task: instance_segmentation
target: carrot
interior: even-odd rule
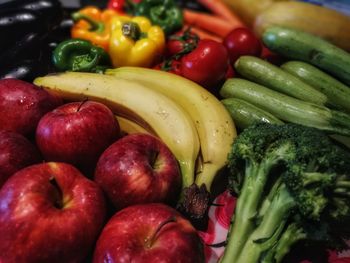
[[[231,31],[236,28],[245,26],[239,21],[233,22],[229,22],[217,16],[201,12],[194,11],[184,8],[183,10],[184,20],[186,24],[204,29],[219,36],[223,38],[224,37]]]
[[[190,27],[190,31],[195,34],[201,39],[209,39],[214,40],[221,43],[223,40],[223,38],[216,35],[210,32],[209,32],[197,27],[188,25],[186,25],[184,26]]]
[[[221,0],[196,0],[214,14],[224,19],[229,22],[235,23],[240,22],[243,26],[243,23],[241,19]]]

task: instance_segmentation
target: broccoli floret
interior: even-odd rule
[[[296,124],[275,125],[263,123],[251,126],[243,131],[236,139],[228,156],[229,178],[229,187],[234,194],[239,195],[233,219],[233,225],[229,235],[228,242],[222,262],[248,263],[263,262],[280,262],[289,251],[293,244],[302,239],[339,243],[348,235],[347,231],[336,231],[340,223],[348,223],[350,214],[350,153],[337,145],[322,131]]]

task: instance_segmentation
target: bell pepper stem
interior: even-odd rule
[[[76,22],[82,20],[87,21],[85,22],[89,23],[90,27],[89,31],[96,32],[103,32],[105,28],[105,27],[104,23],[100,22],[99,22],[88,16],[79,12],[76,12],[72,14],[72,18],[74,22]]]
[[[124,22],[122,26],[122,31],[123,35],[132,39],[136,41],[136,40],[140,39],[141,35],[141,30],[137,23],[133,22]]]

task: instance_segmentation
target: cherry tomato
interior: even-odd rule
[[[171,56],[179,55],[185,54],[190,52],[197,46],[199,39],[199,37],[188,29],[187,30],[178,32],[171,36],[169,38],[166,44],[166,55],[170,57]]]
[[[224,46],[227,48],[229,54],[230,60],[232,64],[242,55],[249,55],[256,56],[260,57],[262,50],[262,44],[252,31],[246,28],[238,28],[233,30],[227,34],[223,41]]]
[[[213,40],[205,39],[201,39],[196,48],[191,52],[181,57],[181,63],[180,68],[183,76],[197,83],[210,90],[214,88],[218,83],[224,79],[228,68],[229,62],[228,52],[223,44]]]

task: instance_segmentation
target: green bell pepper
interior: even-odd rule
[[[182,28],[183,24],[183,16],[182,9],[172,0],[144,0],[139,3],[133,3],[133,11],[134,15],[139,16],[145,16],[149,18],[153,24],[160,26],[162,28],[166,35],[168,35]]]
[[[53,63],[56,68],[61,71],[70,71],[89,72],[93,72],[102,73],[110,64],[110,59],[108,53],[102,48],[94,45],[90,42],[86,40],[80,39],[69,39],[59,43],[53,52]]]

